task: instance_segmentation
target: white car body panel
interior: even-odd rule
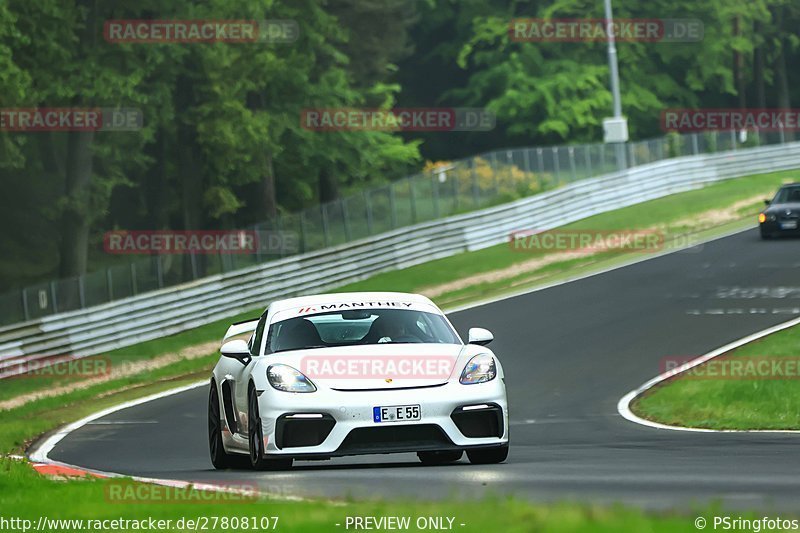
[[[247,333],[252,334],[256,328],[259,319],[255,319],[253,320],[239,323],[231,325],[228,329],[223,338],[223,342],[233,337]]]
[[[221,405],[228,401],[228,407],[220,409],[224,449],[229,453],[248,454],[248,395],[251,386],[256,388],[266,455],[316,458],[367,453],[388,453],[508,445],[508,409],[502,364],[487,347],[471,344],[398,343],[394,344],[374,344],[297,350],[255,356],[243,362],[230,357],[221,357],[213,372],[213,382],[217,388]],[[450,363],[448,374],[429,377],[372,376],[348,379],[335,376],[307,377],[318,387],[315,392],[293,393],[272,388],[266,376],[269,365],[286,364],[300,371],[306,358],[324,358],[329,356],[337,358],[359,357],[396,358],[410,357],[423,362],[427,358]],[[298,316],[342,309],[411,309],[441,315],[452,329],[444,314],[424,296],[399,293],[348,293],[287,299],[271,304],[266,313],[265,332],[272,323]],[[421,448],[386,445],[364,450],[356,446],[342,447],[352,430],[390,427],[419,426],[411,429],[434,433],[438,427],[445,436],[441,448],[423,443]],[[288,418],[298,414],[308,419],[333,418],[334,425],[322,442],[316,445],[280,446],[278,422],[286,427]],[[464,406],[479,406],[474,411],[489,409],[500,417],[502,434],[488,437],[466,437],[450,415]],[[494,357],[498,376],[484,383],[465,385],[458,382],[464,367],[473,356],[486,353]],[[421,421],[374,422],[373,415],[374,406],[420,405]],[[229,327],[224,339],[253,331],[258,321],[252,321]],[[257,353],[263,354],[268,337],[265,333]]]

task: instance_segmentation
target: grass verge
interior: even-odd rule
[[[44,531],[86,531],[86,520],[108,521],[105,530],[134,530],[130,525],[112,524],[110,520],[171,520],[160,531],[268,531],[342,531],[356,529],[346,521],[355,517],[379,519],[409,517],[409,531],[424,530],[416,526],[418,518],[442,518],[446,529],[469,531],[628,532],[655,532],[695,531],[693,518],[670,514],[649,514],[633,509],[570,504],[536,505],[509,498],[491,498],[469,503],[452,500],[440,502],[387,502],[375,501],[351,502],[252,500],[192,491],[180,491],[181,497],[167,499],[164,488],[133,484],[133,499],[118,499],[115,492],[122,482],[114,480],[71,480],[55,483],[40,476],[24,464],[12,461],[0,461],[0,504],[3,508],[2,519],[16,518],[29,520],[28,529],[35,530],[41,516],[46,518]],[[83,528],[74,523],[55,524],[54,520],[83,520]],[[186,520],[199,521],[200,527],[192,527]],[[279,518],[275,528],[272,517]],[[713,512],[708,512],[709,524]],[[46,506],[41,502],[46,495]],[[385,527],[372,529],[389,530]]]
[[[757,340],[711,360],[651,389],[632,403],[631,408],[637,416],[664,424],[698,428],[744,430],[764,429],[775,430],[800,430],[800,389],[797,382],[800,372],[798,349],[800,345],[800,326],[794,326]]]

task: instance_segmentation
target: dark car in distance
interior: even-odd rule
[[[800,183],[790,183],[782,186],[771,201],[765,200],[767,206],[758,216],[761,238],[766,239],[785,235],[800,236]]]

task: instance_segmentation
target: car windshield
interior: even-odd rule
[[[773,203],[800,203],[800,186],[794,186],[790,187],[785,187],[779,190],[776,195],[772,202]]]
[[[396,343],[421,343],[460,344],[460,340],[442,315],[412,310],[382,309],[363,309],[328,312],[292,318],[273,323],[269,328],[266,353],[273,353],[294,350],[361,345]]]

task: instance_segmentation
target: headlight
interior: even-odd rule
[[[776,220],[776,216],[774,214],[764,213],[760,213],[758,217],[759,224],[760,223],[764,223],[765,221],[769,221],[771,222]]]
[[[496,376],[496,366],[494,358],[488,354],[481,354],[473,357],[466,365],[459,380],[461,384],[474,384],[486,382],[493,380]]]
[[[297,370],[287,365],[277,364],[268,367],[267,372],[268,381],[273,388],[283,391],[300,393],[313,392],[317,390],[314,384],[303,374]]]

